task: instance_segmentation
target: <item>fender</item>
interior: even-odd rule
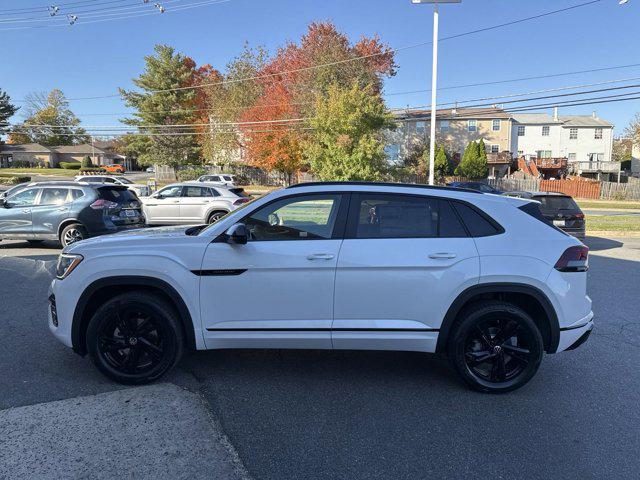
[[[559,342],[560,329],[557,314],[551,302],[543,291],[533,286],[524,284],[510,283],[486,283],[472,286],[462,292],[454,301],[448,310],[445,316],[441,326],[437,341],[436,352],[442,352],[446,349],[446,345],[450,331],[459,313],[468,301],[477,295],[493,293],[516,293],[529,295],[537,300],[545,311],[548,320],[550,333],[550,340],[548,348],[548,353],[555,353],[557,349]]]
[[[86,308],[90,299],[94,293],[103,288],[127,285],[150,287],[159,289],[167,295],[169,300],[177,309],[185,334],[188,349],[196,350],[195,332],[192,318],[187,306],[179,294],[171,285],[164,281],[153,277],[139,276],[112,276],[99,279],[90,284],[83,292],[78,301],[73,315],[71,331],[73,350],[80,355],[84,355],[87,353],[83,334],[86,330],[89,319],[83,319]]]

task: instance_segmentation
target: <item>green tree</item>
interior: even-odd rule
[[[444,146],[436,144],[435,148],[434,175],[437,182],[441,183],[446,175],[451,174],[451,165],[449,157]],[[421,171],[429,171],[429,149],[427,145],[424,151],[420,165],[426,165]]]
[[[19,108],[14,106],[11,102],[9,95],[5,91],[0,90],[0,136],[4,135],[8,130],[8,119],[14,115],[18,110]]]
[[[488,173],[488,168],[486,152],[482,146],[484,143],[481,139],[480,145],[474,141],[469,143],[464,153],[461,161],[459,165],[456,169],[456,174],[467,177],[471,179],[476,179],[485,178]]]
[[[369,86],[362,88],[355,82],[350,89],[343,89],[336,85],[329,87],[327,95],[318,100],[316,106],[316,115],[310,122],[313,129],[308,139],[303,145],[303,153],[310,163],[312,171],[322,180],[379,180],[386,169],[386,165],[382,132],[385,128],[393,128],[392,116],[388,112],[380,96],[373,93],[373,88]]]
[[[82,159],[81,166],[83,168],[89,168],[93,167],[93,165],[91,157],[88,155]]]
[[[194,62],[167,45],[155,45],[155,55],[145,56],[145,71],[132,81],[141,91],[119,90],[127,106],[137,109],[132,118],[122,120],[126,124],[138,127],[138,131],[145,134],[145,140],[136,142],[139,149],[138,161],[142,166],[155,163],[174,167],[189,164],[195,164],[201,162],[201,150],[195,134],[187,134],[194,129],[185,130],[181,125],[195,124],[196,114],[193,107],[196,101],[196,91],[187,87],[192,85],[195,74]]]
[[[80,127],[80,121],[70,109],[69,104],[62,91],[55,89],[48,94],[38,93],[27,95],[26,119],[22,123],[15,125],[10,134],[11,142],[16,143],[38,143],[46,146],[73,145],[89,142],[89,137],[84,129]]]

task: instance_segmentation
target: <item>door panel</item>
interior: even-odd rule
[[[202,223],[204,220],[204,212],[214,199],[210,189],[206,187],[194,186],[184,186],[182,192],[182,196],[180,199],[180,218],[182,223]]]
[[[6,204],[0,207],[0,234],[17,234],[20,236],[28,236],[32,234],[32,208],[38,196],[40,188],[31,188],[12,195],[6,199]]]
[[[331,348],[331,332],[335,270],[342,239],[333,237],[343,222],[338,216],[342,195],[299,195],[292,199],[280,200],[259,208],[243,219],[250,233],[250,240],[245,246],[218,242],[210,243],[203,261],[200,294],[204,334],[208,348]]]
[[[68,218],[70,210],[70,193],[68,188],[50,188],[48,187],[43,189],[38,201],[32,208],[33,233],[36,235],[57,235],[59,226],[64,219]]]
[[[350,238],[344,240],[337,265],[334,298],[333,347],[344,349],[386,349],[434,351],[439,327],[448,308],[456,294],[464,288],[479,282],[479,260],[474,240],[468,237],[459,219],[446,201],[405,195],[372,195],[353,195],[347,234]]]
[[[147,223],[152,224],[180,224],[180,202],[181,186],[170,186],[161,190],[144,201],[144,210]]]

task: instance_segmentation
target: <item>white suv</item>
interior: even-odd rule
[[[208,223],[213,223],[240,206],[251,201],[251,197],[245,193],[242,188],[228,188],[201,182],[187,182],[169,185],[148,197],[141,198],[147,225],[188,225]]]
[[[200,182],[205,182],[214,184],[222,186],[235,186],[235,176],[230,174],[208,174],[199,177],[198,180]]]
[[[76,182],[99,183],[109,183],[122,185],[135,192],[138,197],[146,196],[150,194],[150,189],[147,185],[135,183],[123,176],[97,175],[79,175],[74,178]]]
[[[65,249],[58,260],[57,277],[51,284],[49,327],[55,336],[82,356],[88,353],[99,370],[117,382],[137,384],[155,380],[177,363],[185,349],[270,348],[396,350],[447,353],[455,369],[470,386],[483,391],[499,392],[517,389],[532,378],[545,354],[576,348],[587,339],[593,327],[591,301],[586,294],[588,249],[579,241],[547,223],[540,214],[538,202],[451,188],[367,183],[322,183],[297,185],[266,195],[207,227],[178,227],[143,230],[82,241]]]

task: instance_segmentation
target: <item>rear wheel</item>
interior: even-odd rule
[[[78,223],[74,223],[64,227],[60,235],[60,242],[64,248],[65,247],[72,244],[87,238],[87,233],[85,227]]]
[[[500,393],[514,390],[526,384],[537,373],[544,351],[542,336],[534,321],[524,310],[510,303],[491,301],[474,304],[462,313],[460,322],[453,332],[448,349],[450,359],[454,367],[467,384],[473,388],[485,392]]]
[[[90,321],[87,331],[87,349],[94,363],[103,374],[119,383],[128,384],[142,384],[151,382],[161,377],[177,363],[182,356],[184,345],[183,335],[177,314],[172,306],[162,296],[141,292],[133,292],[120,295],[108,301],[99,308]]]
[[[214,212],[213,212],[209,215],[207,223],[210,224],[214,223],[227,214],[227,212],[223,211],[216,211]]]

